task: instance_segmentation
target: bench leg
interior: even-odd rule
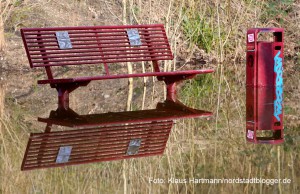
[[[176,87],[176,83],[178,83],[184,80],[190,79],[195,77],[198,74],[190,74],[186,75],[185,74],[181,75],[177,75],[165,76],[160,76],[156,78],[160,81],[164,81],[166,85],[167,89],[167,100],[173,101],[173,102],[177,101],[177,99],[176,92],[177,94]]]
[[[167,100],[169,100],[175,102],[177,100],[177,96],[176,93],[177,95],[176,86],[176,82],[172,82],[174,83],[166,83],[167,91],[167,98],[166,96]]]
[[[68,89],[64,88],[57,88],[58,94],[58,108],[61,109],[65,109],[65,110],[69,109],[69,93],[70,93]]]
[[[88,85],[90,81],[85,81],[87,82],[81,82],[77,83],[77,82],[72,83],[60,84],[56,84],[50,87],[56,88],[56,89],[58,93],[58,108],[61,109],[68,110],[69,108],[69,93],[70,93],[76,89],[81,86],[86,86]]]

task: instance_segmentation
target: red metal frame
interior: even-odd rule
[[[41,168],[57,167],[80,164],[116,160],[157,155],[163,154],[173,123],[172,121],[162,121],[160,122],[147,122],[136,124],[127,123],[126,125],[102,126],[96,126],[93,128],[79,129],[64,131],[60,131],[45,133],[35,133],[30,136],[26,152],[21,169],[24,170],[29,170]],[[57,163],[56,160],[59,148],[67,145],[68,146],[72,146],[72,150],[69,162]],[[142,139],[142,144],[137,155],[127,155],[126,152],[129,143],[131,139]]]
[[[55,111],[51,111],[49,118],[38,118],[38,121],[43,122],[48,124],[46,125],[58,125],[70,127],[83,127],[105,125],[110,125],[126,123],[135,123],[155,121],[170,120],[180,119],[201,117],[205,117],[212,116],[212,113],[207,111],[194,109],[184,105],[178,101],[175,102],[167,99],[164,103],[158,103],[155,109],[133,111],[115,112],[111,112],[107,113],[86,115],[80,115],[73,111],[71,108],[67,109],[61,109],[59,108]]]
[[[109,63],[146,61],[169,60],[173,59],[173,57],[164,28],[162,24],[156,25],[138,25],[116,26],[99,26],[77,27],[39,28],[25,28],[21,29],[21,33],[28,58],[31,67],[61,66],[68,65],[96,64],[103,63],[107,65]],[[66,31],[69,33],[72,44],[72,49],[60,49],[55,34],[58,31]],[[134,28],[138,29],[142,40],[142,45],[136,48],[129,45],[129,41],[125,31],[130,28]]]
[[[190,79],[198,74],[209,73],[215,71],[210,69],[204,70],[174,71],[176,72],[161,72],[158,61],[163,60],[172,60],[173,56],[163,24],[154,24],[152,25],[133,25],[109,26],[64,27],[44,28],[25,28],[21,29],[21,33],[28,60],[31,67],[45,67],[48,79],[44,80],[39,80],[37,84],[50,84],[52,88],[56,88],[58,92],[58,106],[63,107],[67,109],[69,105],[69,93],[81,86],[86,86],[90,81],[95,80],[113,79],[152,76],[156,76],[159,81],[165,81],[167,88],[167,98],[174,101],[176,100],[176,83],[186,79]],[[105,67],[105,75],[101,76],[64,78],[54,78],[51,70],[51,66],[81,65],[98,64],[102,62]],[[141,62],[146,61],[152,62],[154,72],[114,75],[110,74],[108,66],[114,63],[125,62]],[[60,49],[55,35],[56,31],[68,31],[73,48],[71,49]],[[125,30],[133,28],[138,29],[142,41],[142,45],[138,47],[133,47],[129,45],[129,41]]]
[[[58,108],[56,111],[51,111],[49,118],[38,118],[39,121],[47,124],[45,133],[31,133],[22,164],[21,170],[29,170],[41,168],[46,168],[88,163],[123,159],[159,155],[163,154],[173,124],[172,120],[177,119],[201,117],[207,117],[213,114],[207,111],[199,110],[188,107],[177,101],[166,100],[164,103],[158,103],[155,109],[136,111],[115,112],[87,115],[79,115],[71,109]],[[55,162],[60,146],[72,146],[72,153],[68,162],[62,163]],[[129,141],[135,138],[141,138],[142,145],[138,154],[132,155],[126,155],[126,151]],[[70,127],[75,129],[62,131],[50,131],[53,125]]]
[[[246,122],[246,141],[253,143],[259,143],[276,144],[284,142],[283,133],[283,80],[282,76],[283,70],[283,48],[284,42],[283,38],[284,32],[282,28],[254,28],[248,30],[247,35],[246,82],[247,87],[246,102],[247,115]],[[273,33],[273,42],[265,41],[259,41],[258,38],[259,33]],[[272,134],[270,137],[259,137],[258,134],[259,130],[270,130]]]
[[[199,74],[211,73],[215,71],[210,69],[206,70],[193,70],[177,72],[178,71],[172,72],[160,72],[144,73],[134,74],[112,75],[100,76],[88,77],[84,77],[64,79],[59,79],[39,80],[38,83],[41,84],[50,84],[52,88],[56,88],[58,92],[58,106],[63,107],[67,109],[69,106],[69,94],[76,89],[81,86],[86,86],[93,80],[117,79],[124,78],[137,77],[156,76],[159,81],[164,81],[166,85],[167,89],[167,99],[174,101],[178,100],[177,99],[176,93],[176,84],[184,80],[192,78]]]
[[[22,166],[22,170],[60,166],[100,161],[104,161],[161,154],[163,153],[172,125],[172,119],[205,116],[211,116],[210,112],[202,111],[188,108],[176,100],[176,83],[192,78],[198,74],[210,73],[215,70],[197,70],[166,72],[161,72],[159,66],[159,60],[172,60],[173,56],[163,25],[140,25],[73,27],[43,28],[23,28],[21,32],[26,53],[31,67],[45,67],[48,79],[38,81],[39,84],[49,84],[58,91],[58,110],[51,112],[49,119],[38,118],[47,124],[44,134],[32,134],[29,140]],[[80,116],[69,108],[69,94],[79,87],[86,86],[93,80],[117,79],[122,78],[141,77],[156,76],[159,81],[164,81],[167,88],[167,101],[158,105],[156,109],[152,110],[100,114]],[[52,66],[101,64],[105,66],[105,75],[89,77],[54,78],[51,70]],[[109,73],[109,66],[121,62],[141,62],[143,61],[152,62],[154,72],[114,75]],[[68,163],[58,164],[54,162],[59,147],[69,143],[77,149],[77,145],[82,143],[89,148],[83,151],[87,147],[80,147],[73,152],[77,154]],[[139,138],[144,138],[140,153],[132,156],[124,156],[124,149],[132,137]],[[73,48],[62,49],[59,46],[55,35],[57,31],[67,31]],[[136,47],[131,47],[125,29],[137,28],[143,45]],[[69,131],[51,132],[51,127],[55,124],[81,128]],[[85,151],[89,151],[88,156],[84,156]],[[105,159],[100,155],[105,152]],[[108,139],[113,141],[106,145]],[[155,148],[150,144],[154,141]],[[162,124],[163,128],[156,126]],[[161,139],[157,144],[156,139]],[[103,141],[106,146],[102,146]],[[80,136],[74,134],[80,133]],[[118,144],[117,148],[114,144]]]

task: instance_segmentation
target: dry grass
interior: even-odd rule
[[[4,89],[2,85],[0,85],[0,118],[3,118],[4,110],[4,105],[5,93]]]
[[[21,172],[20,167],[29,134],[33,130],[23,118],[28,113],[13,102],[7,97],[5,102],[4,89],[0,88],[1,151],[0,160],[0,193],[180,193],[299,193],[299,158],[299,126],[293,126],[286,122],[286,143],[280,146],[258,145],[247,144],[244,139],[245,119],[245,90],[244,86],[245,74],[245,67],[239,63],[245,59],[244,47],[246,30],[251,27],[270,26],[280,26],[275,18],[266,18],[266,14],[272,15],[274,10],[267,7],[268,1],[237,0],[229,1],[206,1],[186,0],[182,1],[174,0],[167,1],[159,0],[126,0],[125,15],[121,5],[112,1],[102,1],[90,0],[68,0],[64,2],[55,0],[49,1],[42,1],[44,7],[41,13],[50,14],[50,10],[57,14],[52,17],[47,17],[47,25],[90,24],[112,24],[109,18],[117,23],[122,23],[126,17],[126,23],[164,23],[175,55],[175,61],[164,64],[164,70],[170,70],[180,68],[203,68],[202,64],[198,63],[200,55],[208,62],[204,67],[214,67],[217,72],[209,77],[200,78],[196,81],[188,81],[182,88],[181,99],[184,103],[193,107],[214,111],[214,117],[209,120],[203,119],[189,119],[177,121],[173,129],[164,155],[159,157],[153,157],[66,167],[53,169],[37,170],[26,172]],[[292,178],[292,184],[277,184],[270,186],[263,184],[216,184],[168,183],[168,179],[173,177],[178,179],[201,178]],[[286,41],[291,41],[286,45],[286,49],[292,56],[296,52],[293,47],[297,44],[292,37],[299,37],[296,25],[300,19],[291,15],[299,10],[296,4],[281,25],[286,28]],[[28,13],[29,18],[24,18],[19,22],[28,23],[27,20],[46,21],[38,14]],[[163,178],[167,183],[161,184],[149,183],[149,178]],[[211,41],[197,42],[194,36],[199,37],[205,32],[205,38],[211,37]],[[197,31],[194,27],[203,22],[207,24]],[[158,86],[154,85],[152,91],[162,90]],[[27,1],[25,5],[30,7],[34,1]],[[103,5],[110,14],[103,14]],[[291,112],[297,113],[291,106]],[[66,18],[60,23],[59,18]],[[196,61],[191,65],[186,62]],[[68,12],[73,12],[69,18]],[[153,97],[146,100],[153,101]],[[220,63],[211,63],[215,60]],[[3,109],[6,101],[6,110]]]

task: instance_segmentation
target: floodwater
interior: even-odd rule
[[[205,193],[298,193],[300,180],[299,145],[299,124],[294,119],[297,115],[294,95],[287,86],[284,96],[288,101],[274,106],[274,93],[276,88],[261,89],[247,88],[243,82],[245,75],[234,78],[231,72],[222,73],[219,68],[213,76],[200,76],[192,81],[187,81],[178,88],[178,98],[181,102],[165,101],[163,94],[164,86],[155,83],[145,87],[134,86],[134,92],[132,102],[132,111],[125,111],[123,107],[108,106],[103,108],[100,104],[113,97],[114,90],[100,97],[94,86],[81,88],[79,92],[70,95],[70,109],[57,109],[56,91],[45,85],[38,87],[23,97],[13,98],[21,95],[9,90],[13,87],[7,87],[1,96],[5,105],[1,120],[1,175],[7,178],[2,178],[1,189],[5,193],[27,192],[54,193],[125,193]],[[94,101],[88,100],[87,91],[95,92]],[[274,114],[281,104],[283,114],[278,114],[279,122]],[[121,93],[122,103],[126,104],[126,93]],[[254,131],[254,126],[262,130]],[[256,113],[258,118],[254,124]],[[270,131],[265,129],[277,129]],[[13,188],[11,182],[15,183]]]

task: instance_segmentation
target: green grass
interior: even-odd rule
[[[279,24],[283,25],[285,21],[284,21],[285,19],[292,10],[293,6],[294,0],[283,0],[279,1],[267,0],[264,5],[264,11],[262,15],[261,16],[261,20],[264,24],[265,23],[271,18],[275,19]]]
[[[202,17],[198,14],[192,14],[188,12],[186,12],[184,17],[183,20],[182,26],[184,35],[186,36],[190,43],[192,43],[203,49],[208,53],[214,48],[214,45],[216,41],[217,34],[212,22],[208,20],[204,17]]]
[[[214,82],[212,74],[203,74],[205,75],[200,75],[195,78],[188,81],[187,81],[181,89],[180,92],[180,96],[182,97],[188,101],[190,99],[197,99],[210,98],[210,96],[213,92],[213,82]]]

